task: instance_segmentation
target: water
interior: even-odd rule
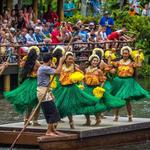
[[[23,116],[21,115],[19,115],[12,110],[11,106],[7,101],[1,100],[0,101],[0,124],[10,123],[15,122],[21,121],[23,120]],[[139,117],[150,118],[150,100],[143,100],[145,101],[134,102],[133,105],[133,111],[134,117]],[[127,145],[128,146],[122,146],[117,148],[103,149],[96,149],[99,150],[150,150],[150,141],[146,141],[145,143]],[[146,89],[150,91],[150,79],[147,79],[143,80],[139,80],[138,82]],[[122,109],[120,115],[122,116],[126,116],[126,110],[124,109]],[[28,149],[22,148],[14,148],[14,150],[29,150],[29,147]],[[0,147],[0,150],[8,150],[8,148],[4,148]],[[34,150],[39,150],[37,149],[31,149]],[[111,113],[108,114],[112,115]],[[42,113],[41,116],[42,118]],[[95,150],[94,148],[93,150]]]

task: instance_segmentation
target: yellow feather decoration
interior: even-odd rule
[[[144,61],[144,56],[143,52],[142,52],[138,50],[134,50],[133,52],[132,50],[131,56],[135,62],[136,60],[137,62],[137,57],[139,54],[139,59],[141,62]]]
[[[102,98],[105,91],[105,89],[101,87],[97,87],[93,89],[93,95],[98,98]]]
[[[77,72],[72,73],[70,77],[70,80],[74,83],[80,82],[84,79],[84,75],[80,72],[77,71]]]
[[[110,56],[111,58],[111,60],[117,59],[116,58],[115,54],[110,51],[106,51],[105,53],[105,57],[107,60]]]
[[[35,49],[38,56],[40,53],[40,49],[36,46],[32,46],[30,47],[29,48],[28,54],[32,49]]]
[[[21,59],[24,61],[28,60],[27,59],[27,56],[25,56]]]
[[[50,88],[55,89],[57,86],[56,79],[55,76],[50,86]],[[50,82],[52,80],[53,76],[50,76]]]

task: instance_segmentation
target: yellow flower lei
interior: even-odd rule
[[[101,87],[97,87],[93,89],[93,95],[98,98],[102,98],[105,91],[105,89]]]

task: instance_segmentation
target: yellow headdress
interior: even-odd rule
[[[104,52],[103,49],[99,48],[95,48],[95,50],[94,48],[92,54],[96,54],[96,52],[100,52],[102,57],[104,56]]]
[[[32,46],[30,47],[29,48],[28,53],[33,49],[35,49],[38,56],[40,53],[40,49],[36,46]]]
[[[55,49],[53,50],[53,55],[55,55],[55,53],[56,53],[60,51],[61,55],[64,55],[65,52],[65,49],[62,46],[56,46]],[[52,58],[52,62],[54,67],[57,62],[57,56],[55,57],[55,56]],[[57,54],[56,54],[57,55]]]
[[[62,51],[62,55],[64,55],[65,51],[65,49],[61,46],[56,46],[54,50],[53,49],[53,53],[58,50],[61,50]]]
[[[99,62],[100,60],[101,59],[97,56],[99,55],[93,54],[89,57],[89,63],[93,58],[97,58],[98,60]]]
[[[74,56],[75,55],[71,52],[69,51],[65,53],[65,60],[67,56],[70,55]]]
[[[123,52],[124,50],[128,50],[131,56],[132,50],[129,46],[125,46],[121,48],[121,50],[120,54],[123,55]]]

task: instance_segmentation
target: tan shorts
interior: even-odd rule
[[[54,96],[53,96],[52,92],[48,91],[44,99],[45,92],[46,94],[47,87],[37,87],[37,96],[39,101],[51,100],[49,101],[54,100]]]

